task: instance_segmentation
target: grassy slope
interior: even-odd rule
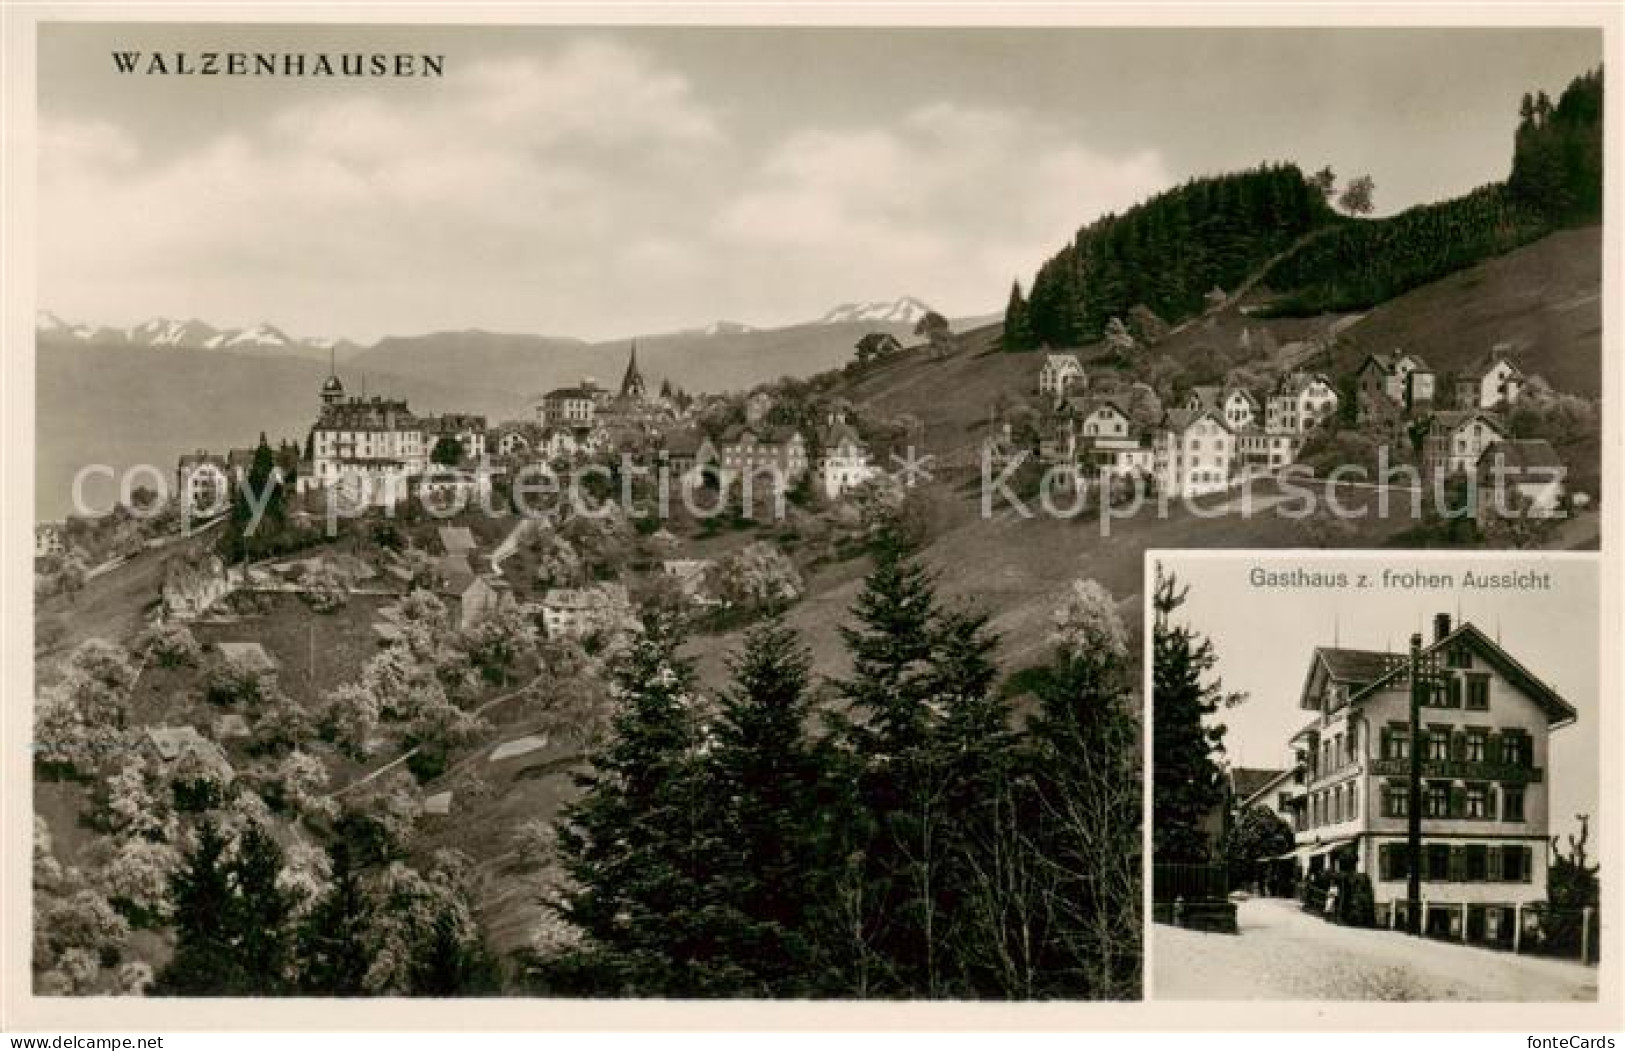
[[[1355,368],[1367,352],[1401,348],[1421,355],[1441,373],[1471,366],[1497,343],[1511,342],[1523,370],[1541,375],[1559,389],[1591,397],[1601,392],[1601,227],[1560,232],[1396,298],[1371,310],[1360,323],[1352,327],[1336,358],[1337,369]]]

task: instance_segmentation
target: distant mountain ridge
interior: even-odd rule
[[[245,328],[220,328],[201,320],[155,317],[127,328],[67,322],[49,309],[36,311],[36,338],[41,345],[63,344],[112,348],[164,348],[178,350],[199,350],[282,353],[303,357],[346,356],[362,349],[358,344],[342,339],[316,337],[294,338],[276,325],[264,321]]]

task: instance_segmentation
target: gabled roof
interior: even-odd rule
[[[1523,374],[1509,354],[1502,351],[1493,351],[1473,365],[1468,367],[1458,374],[1458,380],[1478,381],[1499,364],[1504,362],[1510,367],[1512,375],[1521,377]]]
[[[276,662],[258,641],[239,641],[235,642],[217,642],[216,647],[227,660],[246,668],[257,670],[274,670],[277,666]]]
[[[1470,622],[1465,622],[1441,639],[1423,647],[1421,657],[1426,658],[1441,654],[1458,645],[1466,645],[1529,695],[1546,714],[1549,727],[1563,726],[1577,718],[1575,709],[1498,644]],[[1409,671],[1408,656],[1381,654],[1390,665],[1387,671],[1350,692],[1350,704],[1356,703],[1378,691],[1407,679]]]
[[[1167,431],[1182,432],[1203,418],[1211,419],[1226,431],[1232,430],[1220,414],[1212,410],[1204,409],[1194,413],[1186,409],[1178,408],[1166,411],[1162,425]]]
[[[1230,769],[1229,773],[1233,792],[1236,798],[1242,800],[1249,800],[1265,788],[1292,773],[1292,769],[1257,768],[1238,767]]]
[[[1443,410],[1433,414],[1430,420],[1429,430],[1443,429],[1452,433],[1476,419],[1483,422],[1500,435],[1506,435],[1506,428],[1494,414],[1481,410]]]

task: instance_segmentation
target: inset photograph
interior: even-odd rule
[[[1589,557],[1153,553],[1147,561],[1153,658],[1153,918],[1150,995],[1155,999],[1552,1002],[1596,1000],[1599,945],[1599,641],[1598,565]]]

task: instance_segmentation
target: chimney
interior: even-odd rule
[[[1435,642],[1441,641],[1451,633],[1452,627],[1451,615],[1447,613],[1439,613],[1434,616],[1434,632]]]

